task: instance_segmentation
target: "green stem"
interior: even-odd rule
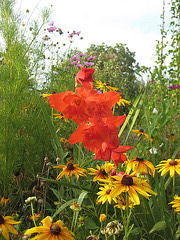
[[[172,211],[172,240],[174,239],[174,233],[175,227],[174,229],[175,223],[175,213],[176,212]],[[173,198],[174,200],[175,192],[175,174],[173,177],[173,190],[172,195],[173,193]]]
[[[106,201],[106,218],[105,223],[107,223],[108,211],[108,201]]]
[[[74,210],[73,217],[73,218],[71,226],[71,231],[73,231],[74,223],[76,212]]]
[[[81,163],[80,162],[80,158],[81,146],[81,142],[79,143],[78,154],[78,159],[79,167]]]
[[[31,200],[31,208],[33,220],[35,227],[37,227],[35,220],[34,213],[33,202]]]

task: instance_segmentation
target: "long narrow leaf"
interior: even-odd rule
[[[56,147],[56,154],[61,156],[61,160],[63,160],[65,156],[61,145],[60,141],[58,137],[55,129],[50,118],[44,105],[44,104],[40,98],[39,97],[39,101],[41,108],[41,109],[43,113],[44,118],[48,126],[53,138],[54,143]]]

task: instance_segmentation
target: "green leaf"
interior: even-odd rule
[[[73,199],[65,203],[56,211],[52,217],[53,218],[62,211],[74,202],[78,201],[76,200],[78,199]]]
[[[176,233],[175,237],[177,237],[174,239],[178,240],[180,237],[180,225],[179,225],[177,230]]]
[[[95,229],[99,228],[96,224],[92,219],[88,217],[86,221],[86,225],[87,229]]]
[[[61,156],[61,160],[63,160],[65,158],[65,154],[64,153],[59,139],[57,135],[56,131],[52,122],[48,114],[43,102],[42,103],[42,99],[39,98],[39,102],[41,107],[41,109],[43,113],[44,118],[48,126],[50,131],[53,138],[54,144],[53,144],[56,148],[55,150],[57,155],[60,155]]]
[[[56,189],[52,188],[50,188],[54,194],[57,198],[58,200],[59,198],[59,193]]]
[[[82,203],[88,192],[87,191],[83,191],[79,196],[77,203],[79,204],[83,204]],[[77,220],[79,213],[80,212],[76,212],[75,220],[74,225],[75,226],[76,226]]]
[[[157,222],[149,232],[149,234],[153,233],[154,232],[160,231],[166,229],[166,225],[167,226],[165,221],[160,221],[158,222]]]

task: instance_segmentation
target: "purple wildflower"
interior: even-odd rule
[[[55,31],[57,28],[58,27],[52,26],[46,29],[50,32],[51,32]]]
[[[77,33],[75,34],[79,36],[81,32],[82,31],[78,31],[79,32],[75,32]]]
[[[74,57],[70,58],[72,62],[74,60],[79,60],[80,58],[76,56],[72,56]]]
[[[89,62],[89,66],[93,66],[94,64],[94,62]]]
[[[65,70],[69,70],[70,66],[67,66]]]
[[[72,33],[67,36],[70,38],[71,38],[75,35]]]
[[[58,72],[54,71],[53,70],[53,74],[58,74]]]
[[[45,40],[49,40],[50,38],[46,35],[41,39]]]
[[[84,66],[81,64],[76,64],[75,67],[79,67],[80,68]]]
[[[86,59],[89,61],[94,60],[96,57],[97,56],[91,56]]]
[[[54,24],[54,22],[52,22],[48,25],[51,26],[55,25]]]
[[[176,85],[178,86],[174,85],[167,88],[172,89],[179,89],[180,87],[180,85]]]
[[[85,60],[84,65],[89,66],[93,66],[95,64],[92,62],[86,62]]]
[[[85,56],[86,56],[86,54],[80,53],[77,52],[76,54],[82,57]]]

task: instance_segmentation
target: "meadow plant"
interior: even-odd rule
[[[64,55],[59,56],[59,43],[54,45],[53,40],[57,35],[62,36],[64,31],[55,23],[49,20],[49,11],[45,10],[42,14],[42,22],[35,21],[30,30],[31,40],[27,40],[20,26],[21,19],[13,10],[14,1],[7,0],[0,1],[1,25],[1,32],[5,47],[1,48],[0,103],[1,136],[0,165],[1,198],[0,203],[0,233],[3,239],[20,239],[90,239],[121,239],[125,240],[154,239],[177,240],[180,236],[180,220],[179,216],[180,206],[179,186],[180,164],[178,127],[179,123],[179,49],[178,30],[178,2],[172,0],[172,21],[171,26],[175,26],[172,32],[172,60],[168,68],[165,64],[164,48],[166,44],[157,44],[157,53],[158,57],[157,66],[153,69],[144,66],[140,68],[135,62],[134,55],[123,44],[118,44],[114,47],[92,45],[85,53],[71,49]],[[145,84],[139,83],[135,76],[136,70],[139,78],[145,71],[148,75],[149,81]],[[68,40],[81,36],[81,31],[72,31],[68,33]],[[165,37],[164,28],[161,35]],[[122,61],[127,57],[127,62]],[[47,62],[48,68],[44,69]]]

